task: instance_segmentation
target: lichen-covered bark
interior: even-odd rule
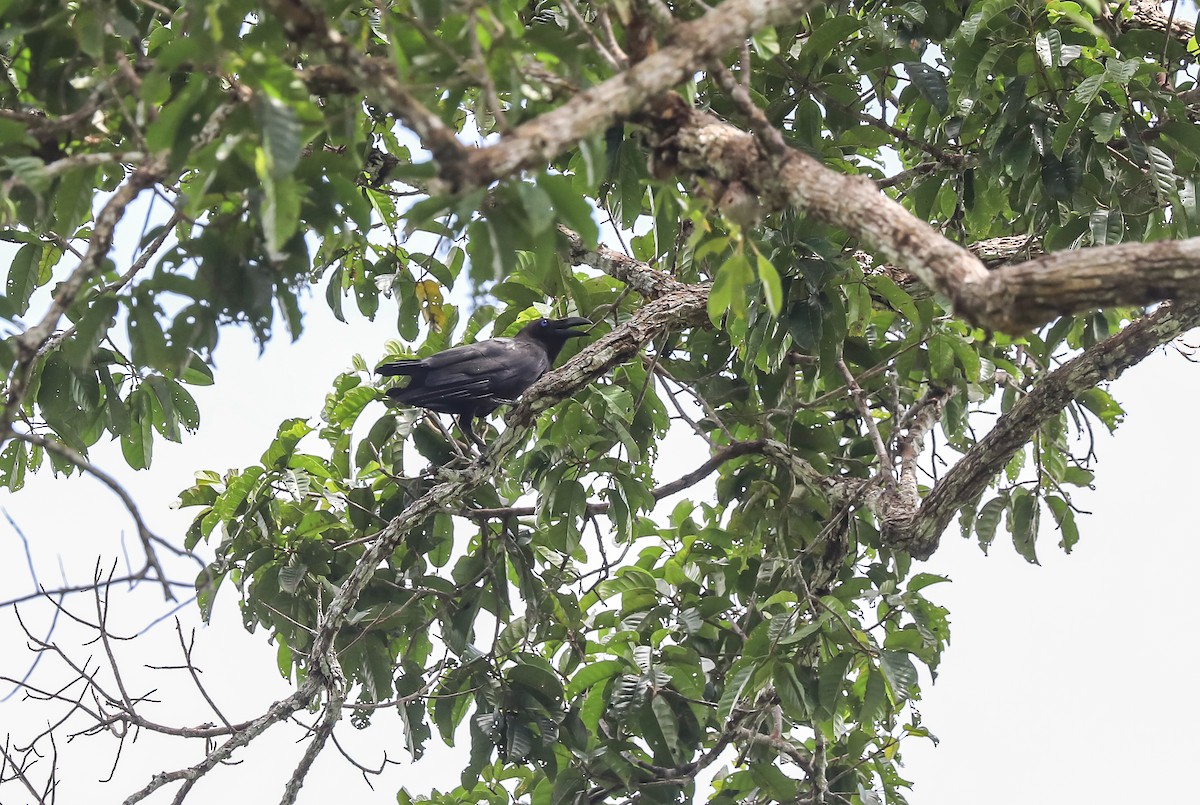
[[[991,430],[942,477],[925,497],[915,515],[907,521],[884,521],[884,541],[920,559],[928,558],[937,548],[940,536],[958,510],[977,499],[1017,451],[1024,448],[1038,429],[1080,394],[1105,381],[1112,380],[1159,348],[1193,327],[1200,326],[1200,302],[1164,305],[1154,312],[1132,323],[1122,331],[1095,345],[1050,373],[998,420]]]
[[[670,96],[640,119],[652,130],[656,173],[663,177],[675,175],[692,180],[718,203],[732,185],[750,189],[768,212],[794,208],[825,224],[846,230],[870,246],[873,255],[900,268],[951,302],[955,314],[977,326],[1016,334],[1048,322],[1055,317],[1106,306],[1140,305],[1178,297],[1191,298],[1200,294],[1200,238],[1152,243],[1135,243],[1062,252],[988,271],[980,259],[904,209],[865,178],[836,173],[800,151],[790,149],[780,157],[769,156],[754,136],[688,105],[679,96]]]

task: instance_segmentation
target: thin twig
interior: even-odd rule
[[[892,458],[884,441],[881,436],[862,389],[840,355],[836,359],[837,367],[845,379],[847,387],[859,413],[869,433],[873,445],[880,462],[880,472],[888,489],[895,489],[896,481]]]
[[[83,471],[95,477],[108,487],[117,495],[134,521],[146,555],[146,562],[153,567],[163,588],[166,600],[175,600],[171,585],[157,555],[154,545],[167,542],[156,535],[145,522],[134,500],[119,482],[112,476],[94,465],[84,456],[66,445],[35,434],[16,431],[10,431],[11,437],[40,447],[70,462]]]

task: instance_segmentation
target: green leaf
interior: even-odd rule
[[[1035,49],[1039,59],[1045,67],[1057,68],[1062,62],[1062,41],[1061,34],[1057,29],[1051,28],[1043,32],[1037,33],[1035,37]]]
[[[911,81],[925,99],[930,102],[940,115],[945,116],[949,110],[949,97],[948,86],[945,76],[935,68],[923,62],[905,62],[904,67]]]
[[[842,691],[845,685],[847,671],[853,658],[849,653],[843,653],[823,662],[818,672],[817,691],[820,717],[824,720],[833,719],[838,712]]]
[[[30,156],[13,157],[9,156],[4,158],[4,166],[6,170],[12,173],[15,178],[23,184],[32,192],[39,195],[45,192],[49,188],[51,180],[45,169],[45,163],[37,157]]]
[[[880,666],[892,692],[894,698],[898,701],[907,700],[912,694],[918,680],[917,672],[907,652],[885,650],[880,652]]]
[[[149,293],[144,291],[135,294],[128,324],[128,332],[134,362],[142,366],[155,368],[161,371],[169,369],[173,363],[162,326],[158,319],[158,308]]]
[[[745,318],[747,310],[746,287],[754,280],[754,275],[746,256],[739,252],[731,255],[718,270],[709,294],[708,305],[708,313],[711,321],[718,327],[725,311],[730,308],[737,318]]]
[[[1096,141],[1103,144],[1112,140],[1120,130],[1122,120],[1120,112],[1108,111],[1101,111],[1093,116],[1089,127],[1095,136]]]
[[[1096,97],[1105,79],[1105,75],[1101,73],[1084,78],[1076,87],[1071,96],[1081,104],[1085,106],[1089,105]]]
[[[295,595],[307,572],[307,568],[301,563],[293,561],[280,569],[278,575],[278,579],[281,590],[290,595]]]
[[[774,27],[767,27],[760,30],[752,36],[751,42],[757,55],[764,58],[771,58],[780,54],[780,45],[777,32]]]
[[[992,499],[980,509],[976,518],[975,527],[981,549],[986,553],[989,547],[994,540],[997,529],[1008,502],[1006,497],[1001,496]]]
[[[783,292],[779,273],[767,258],[760,253],[756,253],[756,265],[759,279],[762,283],[767,305],[772,315],[778,315],[782,307],[783,299]]]
[[[153,446],[153,428],[151,414],[146,395],[141,393],[144,389],[138,389],[130,395],[131,420],[129,429],[121,434],[121,449],[128,465],[133,469],[146,469],[151,465]]]
[[[624,662],[617,660],[600,660],[585,665],[573,676],[567,685],[565,693],[568,700],[573,700],[597,684],[608,680],[622,673],[627,667]]]
[[[524,208],[528,229],[531,235],[536,236],[548,230],[555,223],[555,212],[553,203],[548,193],[537,185],[525,182],[518,182],[515,186]]]
[[[581,236],[585,245],[593,246],[598,242],[599,230],[594,218],[593,210],[583,195],[573,188],[570,182],[566,177],[551,175],[544,175],[537,185],[549,195],[554,205],[554,209],[559,219],[568,227]]]
[[[740,700],[746,687],[756,668],[755,660],[748,658],[741,658],[735,663],[727,677],[726,683],[716,711],[718,722],[724,724],[729,718],[734,708]]]
[[[10,439],[5,447],[0,452],[0,484],[12,492],[16,492],[23,488],[29,461],[29,453],[27,445],[14,439]]]
[[[818,24],[801,46],[801,57],[806,63],[814,65],[820,63],[840,45],[855,40],[854,36],[864,25],[863,20],[856,15],[847,14],[832,16]]]
[[[1159,199],[1159,203],[1165,206],[1178,194],[1178,178],[1175,173],[1175,167],[1171,158],[1162,150],[1155,146],[1147,145],[1145,149],[1147,155],[1146,166],[1153,181]]]
[[[1106,210],[1100,209],[1092,212],[1089,216],[1089,228],[1091,233],[1092,245],[1097,246],[1113,245],[1122,242],[1124,234],[1124,217],[1119,210]]]
[[[868,277],[866,281],[872,292],[879,295],[893,308],[913,324],[919,324],[921,320],[912,296],[904,291],[890,278],[884,275],[874,275]]]
[[[1036,555],[1035,547],[1037,534],[1039,507],[1037,498],[1022,486],[1013,490],[1009,519],[1009,527],[1017,552],[1030,563],[1039,564]]]
[[[667,701],[661,696],[652,696],[650,701],[651,709],[654,715],[656,723],[672,759],[677,762],[680,758],[678,750],[679,738],[679,726],[678,719]]]
[[[1058,496],[1050,495],[1045,499],[1055,519],[1056,524],[1062,536],[1059,544],[1066,553],[1070,553],[1079,540],[1079,534],[1073,510],[1067,501]]]
[[[282,469],[286,467],[289,460],[300,440],[315,429],[305,419],[293,418],[284,421],[278,428],[275,440],[261,458],[262,465],[267,468]]]
[[[106,336],[109,329],[113,326],[118,308],[118,301],[113,296],[102,296],[93,303],[74,325],[75,333],[63,343],[62,352],[72,367],[79,369],[89,366],[102,338]]]
[[[197,603],[200,610],[202,619],[206,624],[210,622],[215,597],[226,574],[219,563],[213,563],[204,568],[198,575],[195,582],[195,588],[197,592]]]
[[[30,299],[34,291],[43,282],[39,282],[39,272],[43,246],[40,242],[27,243],[18,250],[9,266],[6,282],[5,294],[14,307],[16,316],[23,316],[28,312]]]
[[[302,190],[298,183],[292,178],[276,179],[269,176],[264,177],[263,186],[265,198],[260,210],[260,214],[268,252],[273,258],[282,260],[284,256],[284,246],[296,232],[299,225]]]
[[[261,93],[255,96],[256,102],[255,109],[260,123],[268,173],[272,180],[279,181],[290,175],[299,163],[301,152],[301,127],[293,108],[279,99]]]
[[[1074,193],[1081,181],[1079,164],[1076,158],[1071,152],[1064,154],[1061,160],[1050,154],[1043,156],[1041,174],[1042,184],[1048,197],[1054,200],[1065,204],[1070,202]]]
[[[869,673],[862,705],[859,711],[859,718],[865,725],[873,722],[880,714],[886,698],[886,684],[884,675],[872,668]]]

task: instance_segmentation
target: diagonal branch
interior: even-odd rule
[[[977,499],[1014,454],[1028,443],[1036,431],[1080,394],[1106,380],[1112,380],[1159,348],[1200,323],[1200,302],[1168,304],[1132,323],[1120,332],[1086,350],[1047,375],[996,422],[992,429],[963,456],[931,490],[913,517],[884,517],[883,537],[886,544],[906,551],[917,559],[926,559],[936,550],[940,536],[960,507]]]
[[[868,405],[863,390],[840,355],[836,360],[836,365],[846,382],[846,387],[867,430],[872,444],[880,463],[880,473],[886,489],[893,490],[897,487],[893,457],[889,452]]]
[[[166,168],[165,157],[154,157],[133,172],[125,182],[109,199],[96,217],[94,229],[86,253],[66,280],[58,285],[52,303],[41,321],[15,338],[18,359],[9,379],[4,409],[0,414],[0,442],[8,437],[13,422],[28,390],[35,360],[42,347],[51,337],[62,317],[89,280],[98,272],[112,245],[115,229],[129,204],[146,188],[161,180]]]
[[[559,232],[566,238],[569,249],[567,256],[573,265],[586,265],[601,271],[621,281],[647,299],[654,299],[686,287],[686,284],[627,255],[604,246],[588,247],[580,235],[560,225]]]
[[[273,725],[286,719],[294,713],[306,707],[319,690],[319,683],[311,676],[291,695],[274,703],[264,714],[245,725],[244,729],[236,733],[209,753],[198,763],[185,769],[155,774],[147,784],[124,800],[124,805],[132,805],[139,802],[171,782],[182,781],[186,785],[197,780],[215,766],[228,760],[236,750],[248,744]]]
[[[10,437],[39,447],[73,464],[83,472],[94,476],[116,494],[134,521],[145,554],[148,567],[152,568],[163,588],[166,600],[176,600],[171,587],[171,582],[161,564],[156,551],[156,545],[170,546],[169,542],[158,536],[147,525],[131,495],[114,477],[93,464],[86,457],[64,444],[35,434],[9,430]]]
[[[682,98],[671,94],[656,110],[640,119],[650,127],[657,169],[705,182],[715,200],[734,182],[746,185],[768,210],[796,209],[825,224],[844,230],[868,245],[879,260],[895,264],[950,301],[956,313],[973,324],[995,330],[1021,332],[1061,315],[1104,306],[1145,304],[1171,298],[1200,296],[1200,238],[1073,250],[989,271],[973,253],[953,243],[884,194],[867,178],[838,174],[797,149],[789,149],[783,157],[765,156],[755,136],[688,105]]]
[[[497,144],[470,152],[469,165],[447,177],[458,191],[485,186],[491,182],[546,163],[584,139],[630,117],[649,100],[689,80],[706,63],[742,43],[750,35],[767,26],[798,18],[809,8],[818,4],[815,0],[726,0],[695,20],[678,24],[668,37],[669,44],[620,73],[581,93],[560,107],[523,124]]]

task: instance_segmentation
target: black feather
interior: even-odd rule
[[[457,415],[463,433],[475,441],[471,419],[491,414],[499,405],[512,402],[550,368],[567,340],[588,333],[570,328],[592,324],[588,319],[573,317],[559,320],[541,319],[528,323],[514,338],[498,338],[451,348],[422,359],[406,359],[380,365],[375,371],[385,376],[406,376],[411,378],[405,387],[388,389],[389,399],[437,412]]]

